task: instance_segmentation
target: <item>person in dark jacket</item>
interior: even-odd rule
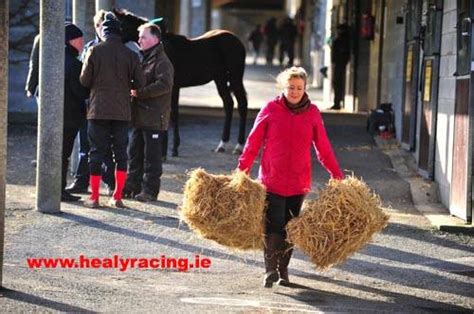
[[[255,57],[254,58],[254,64],[258,63],[257,62],[257,59],[259,55],[261,44],[263,40],[263,36],[260,24],[257,24],[248,37],[248,41],[252,44],[252,49],[253,47]]]
[[[297,30],[296,26],[294,22],[290,17],[286,17],[283,22],[279,29],[280,42],[279,53],[279,59],[280,65],[283,65],[284,57],[286,53],[288,60],[288,66],[293,66],[294,58],[295,43],[297,35]]]
[[[74,177],[75,178],[72,184],[66,188],[66,191],[70,193],[87,193],[89,184],[89,172],[88,157],[90,148],[87,136],[87,127],[88,123],[86,119],[80,127],[79,132],[79,141],[80,145],[79,150],[79,160]],[[108,195],[112,195],[115,185],[114,173],[115,167],[111,150],[109,150],[104,158],[104,162],[102,166],[102,180],[105,184]],[[81,55],[81,61],[83,61],[89,49],[101,42],[102,24],[106,11],[100,9],[93,18],[95,33],[95,38],[85,44],[84,48]]]
[[[40,36],[39,34],[35,36],[29,62],[29,67],[25,89],[26,94],[28,98],[30,98],[37,94],[37,90],[39,82],[39,42]]]
[[[334,91],[334,105],[329,109],[337,110],[341,109],[341,105],[344,101],[345,95],[345,89],[346,67],[350,59],[350,43],[349,30],[347,24],[341,24],[337,26],[337,32],[336,37],[333,42],[331,48],[332,77],[332,83]]]
[[[106,12],[102,26],[104,41],[90,48],[85,58],[80,80],[83,86],[90,88],[90,101],[87,112],[88,126],[88,135],[91,148],[89,154],[91,196],[84,204],[89,207],[96,208],[100,207],[99,202],[99,192],[101,176],[101,166],[108,149],[112,147],[116,167],[115,172],[115,189],[109,205],[113,207],[125,208],[122,199],[122,192],[127,176],[127,159],[128,125],[131,119],[130,90],[139,88],[143,85],[144,79],[138,56],[123,44],[121,38],[120,23],[112,12]]]
[[[275,47],[278,41],[278,31],[276,23],[276,18],[272,17],[266,23],[264,27],[264,34],[266,46],[266,64],[272,66],[273,62]]]
[[[86,119],[85,114],[85,105],[84,101],[88,97],[89,91],[80,84],[79,79],[82,67],[82,63],[78,59],[79,54],[82,50],[84,46],[83,32],[73,24],[65,24],[65,64],[64,99],[64,115],[63,138],[62,165],[62,188],[61,201],[77,201],[81,197],[74,196],[65,190],[67,178],[69,159],[73,149],[75,139],[79,129]]]
[[[162,141],[164,134],[168,127],[171,108],[171,98],[173,83],[174,69],[163,48],[160,29],[157,25],[150,23],[139,26],[139,43],[143,54],[142,65],[145,77],[144,87],[131,91],[131,94],[136,100],[132,108],[132,124],[133,128],[128,152],[129,160],[128,176],[124,192],[125,197],[134,196],[136,200],[143,202],[149,202],[157,199],[160,189],[162,170]]]
[[[315,149],[317,158],[324,167],[334,179],[342,179],[343,175],[326,133],[321,114],[316,105],[312,103],[306,91],[307,81],[306,71],[300,67],[292,67],[280,73],[277,77],[277,81],[283,90],[282,94],[269,102],[261,109],[256,118],[238,163],[238,169],[249,174],[254,162],[262,148],[260,162],[259,179],[266,189],[267,193],[267,207],[266,214],[264,256],[265,270],[264,287],[271,288],[274,282],[282,285],[289,285],[288,265],[293,251],[290,244],[286,240],[286,226],[290,219],[299,215],[306,194],[311,191],[312,171],[311,146]]]

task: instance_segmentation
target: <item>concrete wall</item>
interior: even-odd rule
[[[372,8],[372,14],[375,19],[375,27],[374,38],[370,44],[370,60],[368,78],[369,79],[367,93],[367,109],[375,109],[378,105],[377,100],[377,96],[379,91],[378,89],[379,67],[383,65],[379,63],[379,57],[382,52],[380,48],[381,48],[381,42],[383,34],[382,16],[384,11],[380,1],[374,0]]]
[[[371,53],[371,41],[366,39],[359,38],[358,43],[358,47],[357,54],[358,52],[357,76],[355,84],[356,91],[355,108],[358,111],[368,111],[368,100],[369,78],[369,67],[372,60],[370,59]],[[369,1],[362,1],[360,4],[360,11],[365,12],[371,8]]]
[[[192,14],[190,26],[192,27],[190,33],[191,37],[195,37],[199,36],[204,33],[208,30],[209,26],[208,20],[210,17],[207,12],[210,10],[209,6],[209,2],[206,0],[192,0],[191,3],[191,12]]]
[[[84,34],[84,38],[85,42],[87,42],[95,37],[95,30],[93,21],[93,17],[95,14],[95,0],[76,0],[75,3],[77,11],[75,16],[77,20],[73,22],[82,30]]]
[[[456,24],[457,18],[456,5],[456,1],[446,0],[444,4],[440,67],[440,77],[436,139],[435,156],[435,181],[438,183],[441,202],[447,207],[449,207],[452,169],[452,157],[453,145],[454,123],[455,91],[455,78],[453,74],[456,70]]]
[[[208,30],[209,25],[208,20],[210,17],[208,13],[210,2],[207,0],[180,0],[180,26],[179,33],[186,36],[191,37],[197,37],[201,35]]]
[[[405,29],[405,24],[397,24],[396,21],[397,16],[403,16],[402,11],[403,2],[399,1],[387,1],[387,9],[385,25],[386,25],[383,39],[384,43],[382,60],[381,93],[380,97],[381,103],[392,103],[395,115],[395,123],[397,138],[401,138],[402,98],[402,94],[404,74],[403,72],[404,64],[403,64]]]
[[[326,30],[327,0],[320,0],[314,5],[312,15],[312,24],[310,45],[311,67],[311,73],[312,77],[311,82],[312,87],[322,88],[323,84],[324,76],[320,73],[320,69],[325,65],[324,61],[325,55],[324,47],[326,44]]]
[[[155,17],[155,1],[145,1],[141,0],[141,1],[119,0],[115,0],[115,6],[117,7],[124,8],[138,15],[151,19]]]

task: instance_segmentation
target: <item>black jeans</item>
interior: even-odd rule
[[[79,154],[79,162],[76,170],[75,179],[76,184],[80,186],[87,187],[89,184],[89,163],[88,158],[90,147],[87,133],[88,131],[88,121],[86,120],[84,124],[80,127],[79,132],[80,151]],[[114,173],[115,167],[113,160],[112,152],[110,148],[104,158],[104,162],[102,166],[102,179],[104,183],[108,186],[113,189],[115,185]]]
[[[305,195],[298,195],[286,197],[280,195],[267,192],[267,197],[266,228],[265,232],[267,235],[271,233],[276,233],[281,235],[286,238],[286,232],[285,228],[290,219],[299,215],[304,199]]]
[[[130,136],[130,144],[128,150],[129,163],[126,190],[136,194],[141,191],[156,197],[158,196],[160,189],[162,170],[162,148],[165,131],[138,129],[134,128]]]
[[[89,162],[90,174],[98,176],[102,173],[102,166],[108,151],[112,148],[114,162],[115,162],[115,170],[126,171],[127,169],[127,154],[128,132],[129,121],[107,120],[88,120],[88,136],[90,145]]]

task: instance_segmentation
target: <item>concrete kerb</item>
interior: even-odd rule
[[[357,113],[343,112],[327,110],[320,110],[325,124],[338,125],[365,125],[367,118],[367,113]],[[179,110],[181,116],[192,116],[211,117],[215,117],[224,118],[224,112],[223,107],[215,107],[195,106],[181,105]],[[255,119],[260,109],[250,109],[249,107],[247,114],[248,120]],[[234,119],[238,119],[239,115],[237,108],[234,108],[233,117]]]
[[[394,168],[403,180],[409,184],[412,197],[415,208],[425,217],[429,220],[433,227],[441,231],[474,235],[474,225],[468,225],[462,220],[449,214],[448,210],[444,205],[439,202],[438,193],[438,187],[436,183],[422,178],[416,171],[416,163],[412,154],[402,149],[399,144],[395,139],[384,139],[375,135],[374,139],[377,146],[389,157]]]

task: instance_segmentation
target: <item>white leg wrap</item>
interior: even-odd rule
[[[226,143],[221,140],[216,149],[215,148],[215,152],[225,152],[226,147],[225,147],[227,143]]]
[[[233,154],[239,155],[242,154],[243,150],[243,145],[242,145],[238,143],[238,145],[237,143],[233,151]]]

